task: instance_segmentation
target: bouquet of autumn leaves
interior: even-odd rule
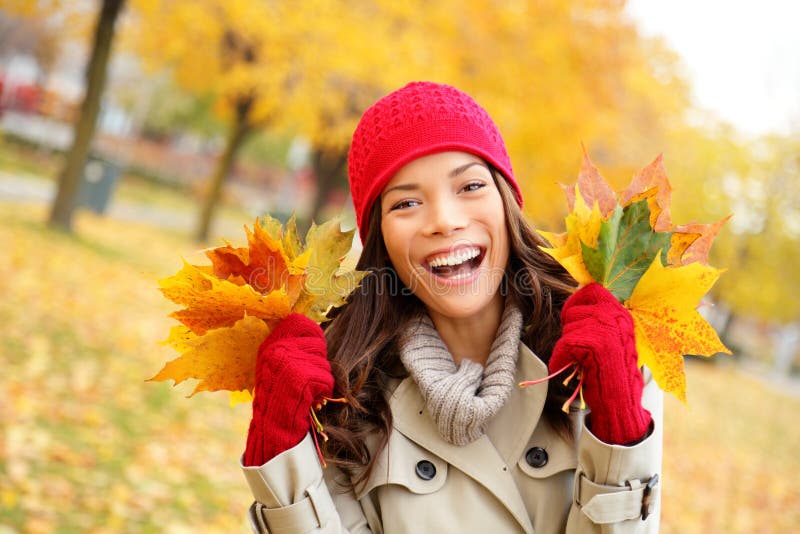
[[[206,250],[211,265],[192,265],[184,260],[183,268],[174,275],[159,281],[161,291],[170,301],[185,307],[169,315],[182,323],[173,327],[164,343],[179,352],[180,356],[169,362],[150,380],[161,381],[171,379],[177,384],[189,378],[200,380],[192,392],[228,390],[233,404],[252,400],[258,349],[273,328],[290,313],[301,313],[319,323],[326,321],[326,315],[331,308],[341,306],[366,273],[348,268],[342,261],[350,249],[354,231],[341,232],[339,218],[309,229],[303,245],[299,239],[294,218],[290,218],[284,229],[279,221],[267,217],[262,221],[256,220],[252,231],[245,225],[248,247],[235,247],[226,241],[224,246]]]
[[[707,265],[709,248],[720,229],[729,217],[713,224],[689,224],[673,226],[670,214],[671,188],[660,156],[638,174],[619,197],[585,155],[584,162],[575,187],[564,187],[570,211],[566,219],[566,233],[539,232],[553,245],[542,249],[554,258],[582,285],[597,282],[610,291],[630,312],[633,318],[639,365],[647,365],[661,389],[675,395],[686,403],[686,384],[683,362],[683,355],[711,356],[721,352],[730,354],[713,329],[697,311],[698,305],[723,271]]]

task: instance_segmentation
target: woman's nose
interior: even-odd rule
[[[430,203],[427,215],[426,225],[424,230],[426,235],[450,235],[454,232],[466,226],[466,215],[459,204],[449,199],[439,199]]]

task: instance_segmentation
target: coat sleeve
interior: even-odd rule
[[[609,445],[599,440],[588,429],[584,420],[578,441],[578,467],[574,478],[573,500],[568,519],[567,532],[572,534],[596,532],[605,534],[642,533],[658,533],[660,514],[660,477],[662,454],[663,393],[658,387],[646,366],[643,370],[645,381],[642,403],[651,413],[653,421],[649,436],[634,446]]]
[[[333,479],[342,473],[330,465],[323,473],[311,435],[307,435],[298,445],[280,454],[261,466],[255,467],[240,465],[253,494],[255,501],[248,510],[248,520],[254,532],[280,534],[313,532],[335,534],[371,532],[360,504],[352,492],[335,487]]]

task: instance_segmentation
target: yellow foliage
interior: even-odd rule
[[[548,248],[542,247],[542,250],[550,255],[560,263],[580,285],[586,285],[595,281],[587,269],[582,256],[581,242],[593,248],[597,246],[597,241],[603,219],[596,201],[590,210],[584,200],[581,192],[576,184],[574,196],[575,200],[573,210],[565,219],[567,232],[557,235],[546,232],[539,232],[553,244],[557,244],[556,248]]]
[[[5,14],[20,17],[34,23],[37,28],[46,30],[46,37],[54,40],[60,44],[70,41],[88,41],[95,24],[100,3],[90,0],[2,0],[2,10]]]
[[[718,353],[732,354],[720,341],[715,331],[697,311],[701,299],[712,287],[722,271],[696,262],[681,266],[662,266],[659,254],[634,288],[631,298],[625,303],[634,319],[636,343],[640,365],[647,365],[651,370],[656,381],[665,392],[672,393],[685,402],[686,385],[683,364],[683,355],[713,356]]]
[[[161,371],[150,380],[158,381],[172,379],[177,384],[189,378],[200,379],[192,394],[203,391],[227,390],[233,392],[252,391],[257,352],[258,348],[269,333],[269,328],[263,320],[252,316],[245,316],[231,327],[214,329],[201,336],[192,336],[180,335],[175,339],[176,329],[171,330],[170,336],[164,343],[181,352],[181,356],[167,363]]]
[[[179,84],[195,93],[215,96],[221,114],[228,118],[236,107],[248,109],[247,123],[309,138],[314,145],[345,150],[359,116],[377,97],[414,79],[427,79],[452,84],[467,91],[486,107],[502,131],[526,199],[526,213],[539,223],[554,223],[562,216],[556,183],[571,174],[577,145],[583,141],[617,177],[623,177],[657,145],[687,104],[687,92],[678,75],[675,58],[658,43],[642,38],[623,11],[625,3],[588,0],[547,0],[539,2],[497,2],[486,0],[423,2],[312,0],[305,2],[242,0],[199,0],[195,2],[132,0],[132,11],[138,13],[127,41],[150,68],[171,70]]]

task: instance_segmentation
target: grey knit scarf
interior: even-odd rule
[[[420,321],[412,324],[400,348],[400,359],[420,389],[428,410],[435,422],[442,437],[452,444],[463,446],[479,438],[485,431],[487,422],[504,406],[514,384],[514,378],[522,325],[521,312],[508,300],[485,367],[476,362],[468,359],[462,360],[460,366],[456,365],[446,345],[437,332],[430,317],[426,313]]]

